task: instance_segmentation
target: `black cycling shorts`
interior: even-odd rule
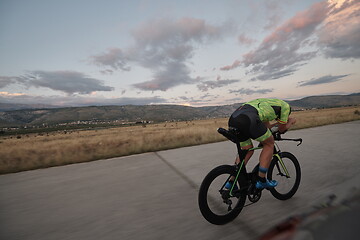
[[[250,105],[245,104],[234,112],[231,116],[228,123],[230,129],[232,128],[236,129],[239,138],[241,142],[242,147],[252,144],[250,138],[261,142],[271,136],[271,132],[259,118],[258,112],[255,108]]]

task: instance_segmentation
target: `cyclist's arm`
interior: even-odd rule
[[[281,106],[281,111],[279,119],[277,119],[277,121],[279,124],[279,129],[280,133],[285,133],[290,127],[296,123],[296,119],[295,118],[291,118],[289,117],[290,111],[290,105],[287,103],[283,102]]]
[[[285,133],[290,127],[296,123],[296,119],[294,118],[288,118],[288,121],[284,124],[279,124],[279,132],[281,133]]]
[[[277,120],[278,123],[283,124],[287,124],[289,120],[290,110],[290,105],[288,103],[284,102],[282,102],[281,107],[280,115],[278,119]]]

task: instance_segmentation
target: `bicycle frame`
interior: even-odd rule
[[[238,154],[240,159],[240,161],[236,166],[236,175],[234,181],[236,183],[238,181],[241,171],[245,171],[246,175],[248,175],[246,168],[245,161],[245,157],[249,151],[253,151],[258,150],[263,148],[262,146],[254,147],[247,150],[242,150],[239,142],[235,142],[237,147]],[[275,144],[274,149],[273,156],[271,161],[274,161],[275,158],[279,162],[281,167],[285,173],[286,178],[290,178],[290,175],[280,155],[281,151],[277,144]],[[279,141],[283,140],[290,141],[296,141],[301,142],[297,145],[299,145],[303,142],[301,138],[297,139],[284,139],[279,136],[276,140]],[[234,196],[233,194],[233,190],[236,184],[233,184],[229,192],[229,194],[232,198]],[[282,172],[278,164],[276,164],[277,168],[278,168],[279,172]],[[230,175],[229,177],[222,187],[223,188],[224,187],[226,183],[231,177]],[[254,169],[258,168],[258,163]]]

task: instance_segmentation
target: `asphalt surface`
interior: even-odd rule
[[[360,121],[319,127],[310,129],[291,131],[283,137],[303,138],[303,144],[297,147],[295,142],[279,142],[281,150],[292,152],[300,161],[302,172],[302,180],[298,191],[292,199],[281,201],[274,198],[268,191],[264,191],[262,198],[258,203],[245,208],[233,222],[223,226],[216,226],[209,223],[201,216],[197,204],[198,189],[202,180],[211,169],[222,164],[232,164],[236,154],[236,146],[229,141],[124,157],[6,175],[0,176],[0,239],[10,240],[15,239],[43,240],[60,239],[88,239],[211,239],[256,239],[270,228],[293,215],[308,211],[312,206],[326,202],[329,195],[334,193],[340,199],[346,198],[360,184]],[[250,161],[248,168],[254,166],[258,161],[256,153]]]

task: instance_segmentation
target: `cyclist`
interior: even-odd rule
[[[228,123],[230,130],[236,133],[240,140],[241,149],[246,150],[253,148],[253,145],[251,139],[261,142],[263,148],[259,160],[259,167],[258,180],[255,187],[259,189],[268,188],[272,188],[277,186],[277,181],[274,180],[270,181],[265,177],[272,158],[274,145],[274,139],[270,130],[273,126],[278,125],[278,129],[280,133],[286,132],[292,125],[296,123],[296,119],[289,117],[291,110],[289,104],[282,100],[276,99],[269,99],[263,98],[250,101],[244,104],[235,111],[231,116]],[[252,156],[254,151],[248,151],[248,152],[244,160],[246,164]],[[225,188],[230,189],[232,186],[234,179],[233,177],[226,183]],[[269,123],[274,120],[278,121],[274,125]],[[240,162],[239,156],[237,156],[236,163]]]

